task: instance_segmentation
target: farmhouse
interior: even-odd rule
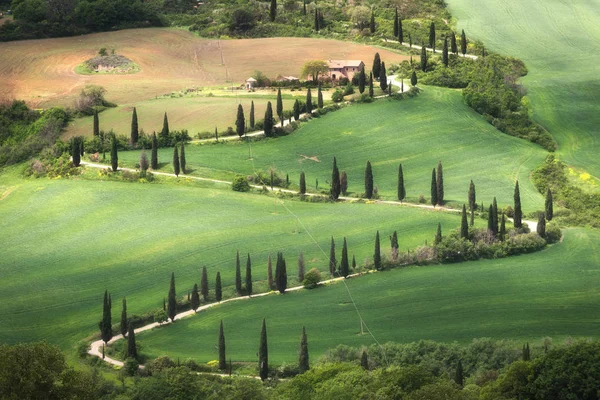
[[[331,80],[338,80],[344,78],[350,79],[351,81],[355,74],[359,73],[364,64],[361,60],[328,60],[327,63],[329,70],[328,75]]]

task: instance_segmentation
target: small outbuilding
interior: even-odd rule
[[[258,81],[255,79],[251,77],[246,80],[246,89],[251,89],[255,87]]]

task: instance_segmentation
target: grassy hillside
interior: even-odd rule
[[[597,70],[600,63],[600,26],[597,22],[600,18],[600,8],[597,1],[588,2],[579,0],[568,2],[556,0],[529,0],[518,2],[504,0],[484,3],[471,0],[449,0],[449,9],[458,20],[458,26],[466,31],[470,37],[483,40],[489,49],[523,59],[529,69],[529,75],[523,79],[533,108],[533,117],[553,134],[559,145],[559,153],[565,162],[586,170],[600,178],[600,163],[597,156],[600,151],[600,116],[597,111],[598,97],[600,86],[597,77]]]
[[[558,339],[568,337],[598,337],[597,315],[600,311],[600,264],[598,244],[600,233],[590,230],[574,229],[567,231],[563,242],[540,253],[500,260],[474,262],[444,266],[414,267],[375,274],[347,281],[349,289],[363,317],[378,341],[412,342],[422,339],[466,343],[477,337],[487,337],[537,341],[546,336]],[[163,328],[138,335],[137,340],[144,352],[152,357],[167,354],[172,357],[206,362],[217,358],[217,344],[219,321],[224,321],[228,357],[235,361],[255,361],[262,317],[267,320],[270,359],[273,363],[296,362],[301,328],[306,326],[311,357],[313,361],[327,349],[342,343],[356,346],[372,344],[374,340],[368,335],[360,335],[359,319],[342,283],[327,288],[272,296],[223,305]]]
[[[382,235],[382,248],[386,255],[389,250],[388,236],[397,229],[402,252],[433,239],[438,221],[447,229],[456,228],[460,224],[458,216],[403,207],[357,204],[317,204],[289,201],[282,202],[274,198],[190,185],[150,184],[71,180],[22,180],[4,173],[0,182],[0,242],[4,245],[0,268],[0,315],[3,322],[0,328],[0,343],[46,339],[67,348],[97,330],[104,289],[112,293],[114,322],[118,321],[121,297],[127,296],[129,312],[140,314],[160,307],[167,293],[171,271],[175,272],[179,296],[185,296],[195,283],[199,283],[202,265],[207,265],[212,293],[216,271],[221,271],[226,296],[233,291],[236,249],[240,251],[244,261],[247,252],[251,252],[256,291],[266,288],[267,254],[282,251],[288,260],[290,285],[295,284],[296,262],[300,250],[304,251],[308,269],[315,267],[326,271],[331,236],[335,236],[340,256],[343,236],[347,236],[350,255],[355,254],[359,264],[372,257],[375,233],[379,229]],[[322,253],[283,204],[301,220],[327,254]]]
[[[541,163],[546,153],[538,146],[503,134],[491,126],[480,116],[465,105],[459,92],[442,88],[427,87],[418,98],[405,101],[383,101],[349,107],[308,123],[290,136],[253,143],[250,149],[247,143],[241,142],[216,145],[190,146],[186,149],[187,164],[194,174],[230,179],[237,173],[252,175],[253,168],[265,170],[274,167],[297,184],[299,173],[305,171],[309,190],[314,190],[315,180],[319,180],[321,189],[329,187],[333,155],[337,156],[339,169],[347,171],[349,180],[349,191],[360,193],[364,192],[364,171],[367,159],[372,162],[375,182],[384,198],[394,199],[396,192],[398,163],[403,163],[408,198],[415,200],[422,194],[429,199],[430,193],[431,171],[440,159],[443,163],[446,200],[462,203],[466,201],[469,182],[472,178],[477,186],[478,199],[488,205],[496,195],[501,206],[513,203],[514,180],[520,179],[522,201],[526,212],[543,207],[543,199],[529,181],[529,172]],[[138,151],[119,153],[119,160],[133,167],[140,157]],[[159,161],[172,162],[172,149],[162,149],[159,154]],[[170,163],[165,169],[172,170]]]

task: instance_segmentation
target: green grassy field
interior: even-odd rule
[[[529,75],[522,80],[526,87],[532,104],[534,118],[551,132],[559,144],[559,153],[565,162],[586,170],[600,178],[600,163],[597,156],[600,151],[600,116],[598,109],[600,86],[597,76],[600,59],[600,3],[596,0],[589,1],[529,0],[519,2],[504,0],[483,3],[472,0],[449,0],[448,4],[451,12],[458,20],[458,27],[465,30],[469,37],[482,40],[489,49],[520,58],[528,65]]]
[[[3,321],[0,327],[0,344],[45,339],[66,349],[96,331],[101,314],[102,295],[106,288],[112,293],[114,322],[118,321],[121,297],[127,296],[129,312],[140,314],[160,307],[168,291],[170,273],[175,271],[178,293],[183,296],[199,281],[202,266],[207,265],[212,289],[217,270],[221,272],[226,294],[232,293],[235,273],[235,253],[239,248],[245,268],[246,253],[251,252],[255,290],[266,289],[267,256],[281,250],[288,260],[290,285],[294,285],[299,251],[304,251],[308,269],[316,267],[326,271],[331,235],[335,237],[340,258],[343,235],[348,238],[349,252],[356,255],[358,265],[372,257],[376,229],[381,231],[383,252],[389,252],[389,235],[398,230],[401,251],[406,251],[433,239],[438,221],[448,230],[459,226],[459,216],[404,207],[361,204],[318,204],[295,201],[283,202],[303,223],[327,254],[323,254],[279,199],[259,195],[243,194],[217,188],[203,188],[193,185],[151,184],[74,180],[23,180],[5,172],[0,181],[0,242],[4,245],[0,266],[0,315]]]
[[[266,170],[273,166],[284,175],[289,174],[291,181],[297,186],[300,172],[305,171],[309,190],[315,190],[315,179],[319,180],[321,188],[329,186],[333,156],[337,156],[339,169],[347,172],[349,180],[349,191],[359,193],[364,191],[364,171],[367,160],[372,162],[375,182],[383,198],[396,199],[398,163],[403,163],[408,198],[415,200],[422,194],[429,199],[431,171],[440,159],[443,163],[446,200],[462,203],[466,201],[469,182],[472,178],[477,187],[478,200],[487,206],[496,195],[501,206],[512,204],[515,179],[520,180],[522,201],[526,212],[543,207],[543,198],[529,181],[529,173],[544,160],[546,152],[538,146],[499,132],[476,113],[465,105],[459,92],[442,88],[427,87],[418,98],[404,101],[380,101],[376,103],[351,106],[308,123],[291,135],[283,138],[264,140],[249,145],[244,142],[188,146],[186,150],[187,165],[192,174],[231,180],[238,173],[250,176],[254,168]],[[132,168],[139,160],[139,152],[120,152],[119,159]],[[172,149],[160,149],[159,161],[169,162],[164,170],[171,171]]]
[[[598,337],[600,309],[600,259],[598,245],[600,234],[596,231],[581,229],[566,230],[564,241],[540,253],[505,259],[463,263],[458,265],[415,267],[379,273],[347,281],[349,289],[365,321],[379,342],[407,342],[429,339],[438,341],[466,343],[477,337],[538,341],[547,335],[557,340],[567,337]],[[137,335],[137,341],[145,355],[152,357],[166,355],[183,360],[190,358],[205,362],[218,358],[216,347],[220,319],[224,321],[228,357],[235,361],[255,361],[262,318],[267,320],[270,362],[296,362],[301,328],[306,326],[311,359],[315,360],[327,349],[342,344],[358,346],[372,344],[374,340],[368,335],[361,335],[359,320],[343,284],[336,284],[326,288],[272,296],[222,305],[166,327]]]

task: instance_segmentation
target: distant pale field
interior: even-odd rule
[[[235,40],[214,40],[202,39],[185,30],[162,28],[149,28],[100,33],[76,37],[12,42],[0,44],[0,98],[11,98],[25,100],[32,106],[69,105],[86,84],[97,84],[106,88],[108,100],[121,104],[127,104],[148,99],[174,91],[191,87],[221,85],[231,82],[237,85],[242,84],[256,70],[260,70],[274,80],[279,74],[298,76],[305,62],[314,59],[362,59],[370,69],[375,52],[379,52],[383,61],[396,63],[408,58],[393,52],[364,45],[325,39],[293,38],[278,38]],[[142,72],[130,75],[79,75],[74,72],[76,66],[95,55],[101,47],[115,48],[117,53],[126,56],[139,65]]]

